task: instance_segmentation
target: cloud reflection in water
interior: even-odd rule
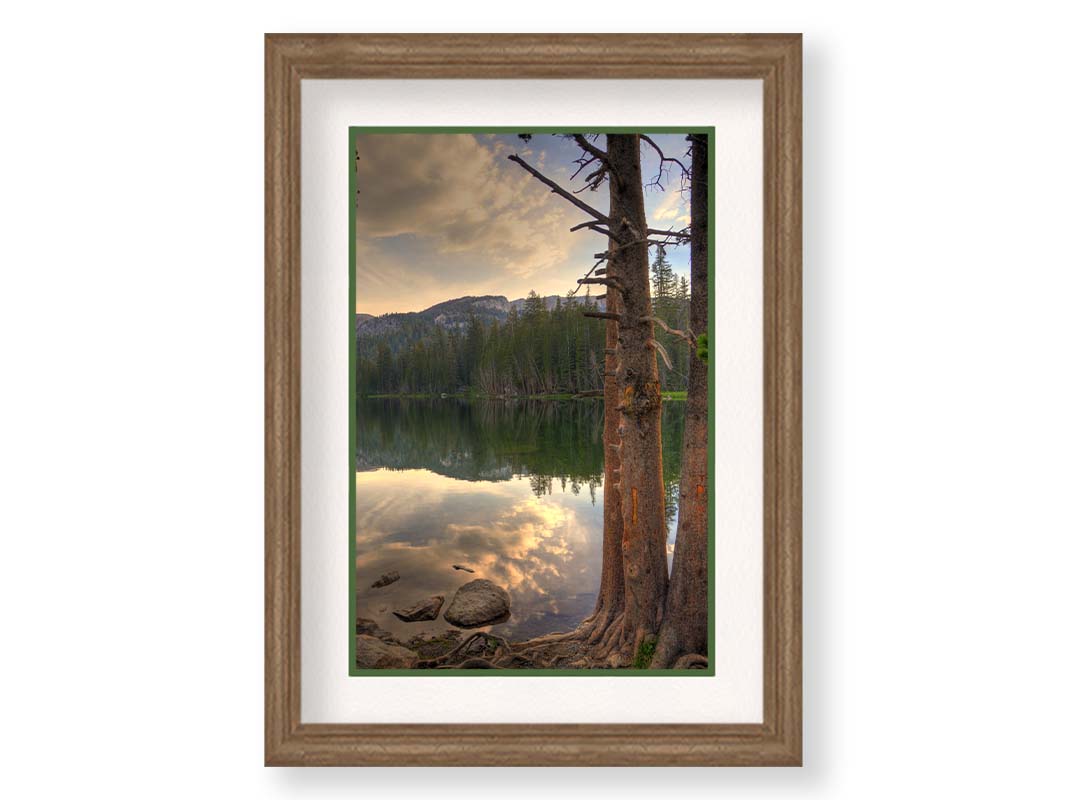
[[[357,473],[357,560],[356,565],[357,615],[370,618],[403,639],[420,632],[443,631],[450,627],[442,616],[433,622],[403,623],[390,613],[434,594],[446,594],[446,604],[459,586],[474,578],[486,578],[505,587],[512,597],[512,615],[508,622],[490,629],[513,640],[573,627],[591,612],[598,587],[601,553],[602,508],[583,493],[577,496],[561,488],[535,497],[526,476],[498,482],[471,482],[438,475],[427,470],[380,470]],[[385,588],[368,588],[379,575],[392,570],[399,571],[401,579]],[[474,575],[453,569],[452,564],[463,564],[475,570]]]
[[[512,618],[492,629],[513,640],[572,628],[592,611],[599,582],[602,528],[603,449],[600,436],[603,425],[602,404],[590,401],[568,402],[361,398],[357,406],[356,495],[357,611],[404,640],[422,632],[441,632],[451,627],[441,617],[429,623],[403,623],[391,613],[434,595],[445,594],[447,605],[458,586],[476,578],[486,578],[507,588],[512,598]],[[668,500],[669,550],[673,548],[676,498],[684,404],[663,404],[664,476]],[[402,579],[386,587],[371,590],[375,578],[396,569]],[[474,574],[453,570],[453,563],[474,568]]]

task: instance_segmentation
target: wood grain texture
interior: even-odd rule
[[[265,762],[269,765],[801,765],[802,726],[801,631],[801,36],[796,34],[586,35],[270,34],[265,46],[265,241],[266,281],[265,394]],[[480,78],[763,79],[764,91],[764,722],[760,724],[656,725],[302,725],[300,718],[300,82],[303,78]]]

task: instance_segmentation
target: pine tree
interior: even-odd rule
[[[662,245],[657,248],[656,256],[650,267],[653,302],[654,308],[658,311],[660,306],[671,299],[674,280],[674,274],[666,257],[665,249]]]

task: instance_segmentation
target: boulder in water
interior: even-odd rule
[[[409,622],[430,621],[436,619],[444,602],[445,597],[440,595],[427,598],[407,608],[394,611],[393,614],[402,621]]]
[[[510,596],[506,590],[488,580],[477,579],[460,586],[443,616],[448,622],[461,628],[473,628],[505,622],[510,616]]]

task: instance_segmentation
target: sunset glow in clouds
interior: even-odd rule
[[[571,192],[583,187],[582,175],[570,181],[580,149],[572,140],[546,134],[535,134],[529,143],[512,134],[416,134],[358,134],[356,249],[357,311],[376,315],[392,312],[417,311],[442,301],[468,295],[504,295],[513,301],[533,290],[543,295],[568,293],[594,262],[593,253],[605,249],[605,236],[587,231],[568,232],[588,217],[506,158],[513,152]],[[662,180],[664,190],[654,187],[644,190],[649,226],[681,228],[688,224],[689,194],[680,192],[681,169],[674,165]],[[684,134],[650,134],[667,156],[684,160],[688,147]],[[667,256],[676,272],[688,275],[688,246],[667,248]],[[646,184],[656,174],[660,157],[646,144],[641,163]],[[598,191],[584,191],[580,196],[586,203],[606,212],[609,200],[606,184]]]

